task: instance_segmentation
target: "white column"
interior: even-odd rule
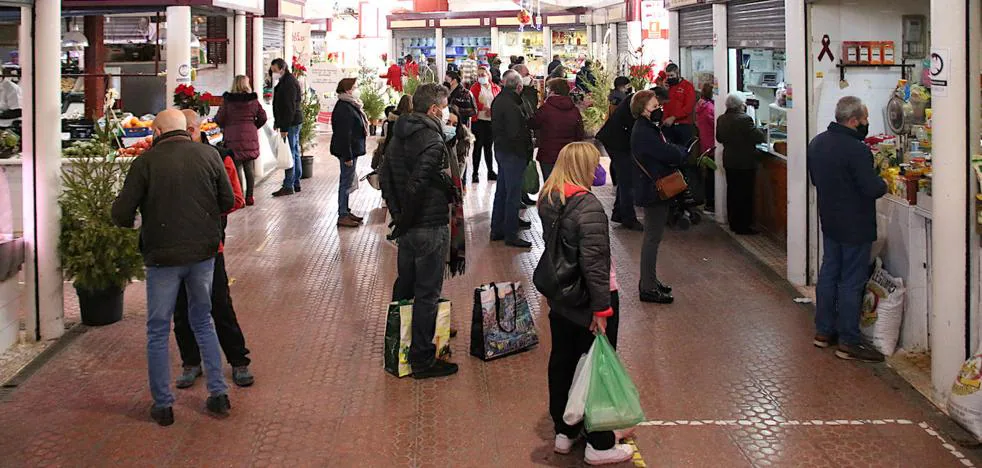
[[[60,121],[61,111],[59,80],[60,72],[61,34],[60,30],[61,4],[60,0],[36,0],[34,11],[27,7],[21,9],[20,43],[24,110],[23,121],[23,191],[25,254],[25,309],[27,313],[27,333],[30,339],[51,340],[64,334],[63,309],[63,281],[58,254],[58,242],[60,234],[60,212],[57,200],[60,192],[61,158],[60,128],[46,123]],[[31,32],[32,24],[34,29],[33,38]]]
[[[236,14],[234,20],[234,75],[247,75],[246,64],[247,51],[246,30],[246,16],[243,14]]]
[[[931,50],[941,54],[948,70],[948,84],[943,93],[936,86],[932,95],[933,119],[933,203],[931,316],[930,320],[931,376],[936,394],[947,396],[953,380],[966,356],[966,302],[967,232],[970,207],[968,201],[969,166],[967,159],[970,149],[967,143],[968,138],[978,138],[977,134],[970,135],[966,124],[970,117],[965,103],[969,100],[968,59],[966,44],[966,17],[969,13],[964,2],[934,2],[931,6]]]
[[[191,9],[187,6],[171,6],[166,9],[167,24],[166,43],[167,98],[168,106],[172,100],[172,97],[178,85],[191,83],[191,54],[190,47],[191,25]]]
[[[501,53],[500,48],[500,44],[499,31],[498,27],[490,27],[491,43],[491,52],[499,54],[499,58]],[[503,61],[507,58],[501,57]]]
[[[446,68],[446,46],[444,43],[443,33],[442,28],[435,28],[436,59],[437,73],[436,79],[438,83],[442,83]]]
[[[586,25],[587,44],[589,52],[588,53],[590,59],[594,58],[595,54],[595,38],[594,29],[592,25]]]
[[[227,62],[224,66],[224,71],[225,81],[224,87],[230,87],[236,75],[236,66],[235,61],[236,57],[235,52],[238,42],[235,33],[235,16],[226,17],[226,34],[228,41],[226,53],[226,58]]]
[[[593,26],[595,31],[594,35],[594,39],[595,43],[593,52],[596,59],[605,65],[606,55],[604,47],[604,33],[605,31],[602,24],[598,24]]]
[[[284,34],[284,56],[283,58],[289,66],[292,66],[292,58],[294,54],[294,45],[292,40],[294,27],[294,21],[285,21]]]
[[[553,51],[552,37],[551,26],[542,26],[543,40],[543,47],[544,61],[547,65],[552,62],[552,58],[554,54]],[[548,70],[545,70],[543,74],[548,75]]]
[[[717,118],[725,112],[725,100],[729,93],[727,33],[727,6],[723,4],[712,4],[713,28],[713,61],[718,91],[715,102],[715,109]],[[719,168],[716,172],[715,182],[716,199],[716,221],[722,224],[727,222],[726,203],[726,185],[725,174],[723,170],[723,145],[717,145],[716,152],[716,158]]]
[[[806,150],[808,142],[807,115],[807,104],[803,98],[807,82],[807,38],[805,33],[807,20],[805,0],[786,0],[785,6],[786,24],[786,80],[796,93],[792,109],[787,112],[788,129],[787,194],[787,271],[789,281],[796,285],[805,285],[807,281],[808,257],[808,197],[809,185],[806,160]]]
[[[264,38],[263,31],[263,17],[253,17],[252,42],[252,48],[251,53],[253,58],[252,85],[254,91],[261,97],[262,95],[266,69],[264,64],[263,43]]]
[[[673,63],[680,64],[680,39],[679,30],[680,26],[679,19],[679,14],[678,10],[668,11],[669,21],[669,58]]]
[[[610,33],[610,37],[608,53],[608,63],[611,71],[617,76],[621,74],[619,61],[617,36],[616,23],[610,23],[608,26]]]
[[[630,21],[627,23],[628,31],[629,45],[628,49],[632,51],[632,52],[642,46],[643,39],[642,38],[642,27],[640,21]]]

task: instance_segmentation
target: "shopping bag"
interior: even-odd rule
[[[982,385],[982,349],[969,359],[963,363],[959,373],[955,378],[947,404],[949,414],[955,421],[975,436],[977,440],[982,441],[982,393],[980,389]]]
[[[357,172],[354,172],[356,173],[352,175],[352,180],[347,190],[348,194],[350,194],[358,190],[360,184],[360,180],[357,174]]]
[[[274,146],[275,144],[276,164],[277,169],[292,169],[294,165],[294,157],[288,143],[281,137],[278,136],[273,138]]]
[[[590,383],[584,413],[585,428],[589,432],[609,431],[630,428],[645,420],[638,392],[605,335],[597,335],[591,348],[592,360]]]
[[[881,259],[877,258],[873,275],[867,283],[862,304],[862,311],[860,321],[860,329],[863,335],[873,346],[876,350],[887,356],[891,355],[895,352],[900,336],[904,312],[904,299],[906,290],[902,279],[893,277],[883,268]]]
[[[606,185],[607,173],[602,164],[598,164],[595,170],[594,175],[594,179],[591,186],[597,187]]]
[[[569,391],[567,404],[564,411],[563,420],[566,424],[573,426],[583,421],[587,395],[589,389],[590,379],[592,371],[592,357],[593,347],[592,345],[589,352],[581,356],[577,365],[574,376],[573,383]]]
[[[412,301],[391,302],[388,306],[383,353],[384,369],[391,374],[401,378],[413,374],[408,359],[408,355],[412,340],[412,333],[411,326],[413,305]],[[438,305],[436,327],[433,342],[437,346],[436,359],[445,359],[451,356],[450,342],[451,306],[451,301],[441,299]]]
[[[540,188],[539,175],[536,163],[533,159],[528,164],[524,174],[523,187],[524,192],[528,194],[534,194],[538,193]]]
[[[531,349],[539,342],[525,293],[521,283],[504,282],[487,284],[475,289],[472,318],[470,351],[472,355],[486,361]]]

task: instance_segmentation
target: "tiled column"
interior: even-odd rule
[[[807,53],[806,46],[808,39],[805,26],[807,20],[805,0],[786,0],[785,10],[786,20],[786,81],[796,93],[791,109],[787,111],[788,133],[787,190],[787,271],[789,282],[798,285],[806,285],[807,280],[809,241],[808,237],[809,227],[808,200],[810,186],[807,175],[806,152],[808,141],[806,87],[808,79],[807,72]]]
[[[252,48],[251,53],[253,58],[252,83],[253,90],[261,97],[262,96],[266,70],[264,62],[263,45],[263,17],[254,17],[252,31]]]
[[[680,25],[679,20],[679,14],[678,10],[668,11],[669,21],[669,58],[673,63],[680,64],[680,40],[679,29]]]
[[[191,8],[186,6],[171,6],[166,9],[167,25],[166,70],[167,102],[171,101],[178,84],[191,84],[191,53],[190,49],[191,27]]]
[[[233,43],[234,53],[234,75],[246,75],[247,72],[246,67],[247,46],[246,41],[246,16],[243,14],[236,14],[234,20],[234,39]]]
[[[725,111],[725,100],[730,91],[728,75],[729,71],[727,39],[727,4],[712,4],[713,28],[713,61],[718,91],[715,102],[715,110],[717,120]],[[717,222],[723,224],[727,223],[726,202],[726,182],[723,170],[723,145],[716,145],[716,158],[719,168],[716,172],[715,191],[716,189],[715,205]]]

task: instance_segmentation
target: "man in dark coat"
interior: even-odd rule
[[[563,66],[562,62],[559,55],[554,55],[553,59],[547,67],[547,76],[551,76],[555,70],[559,67]]]
[[[514,65],[513,70],[519,73],[522,78],[522,89],[520,94],[524,105],[523,111],[530,120],[534,115],[539,106],[539,92],[533,85],[533,77],[524,63]],[[534,206],[536,202],[530,196],[530,194],[522,192],[522,204],[528,206]],[[533,140],[533,146],[537,146],[535,140]]]
[[[528,122],[530,116],[526,112],[524,102],[521,96],[522,88],[522,77],[514,70],[508,70],[502,76],[502,90],[492,103],[492,126],[494,138],[495,157],[499,168],[492,213],[491,228],[491,241],[504,240],[507,245],[526,249],[531,247],[531,243],[519,237],[519,231],[530,228],[532,223],[520,219],[521,199],[524,192],[523,185],[524,173],[533,152],[532,137]]]
[[[758,233],[753,228],[754,192],[757,168],[759,164],[756,145],[766,142],[766,135],[756,126],[752,117],[747,114],[745,101],[740,95],[732,94],[726,98],[726,112],[718,118],[716,126],[716,138],[723,146],[723,162],[727,183],[727,212],[731,230],[738,235],[753,235]]]
[[[637,170],[631,156],[631,134],[636,120],[631,111],[631,99],[634,94],[630,94],[616,107],[598,133],[596,138],[603,144],[611,159],[612,173],[617,173],[616,196],[610,221],[621,224],[626,228],[636,231],[643,231],[643,225],[638,221],[634,207],[634,184]]]
[[[835,113],[836,122],[830,123],[827,130],[813,139],[807,149],[807,163],[809,176],[817,191],[819,215],[823,234],[823,258],[816,291],[816,335],[813,342],[818,348],[826,348],[838,342],[836,356],[843,359],[876,362],[884,361],[883,355],[861,343],[859,325],[862,296],[869,273],[872,244],[876,239],[876,200],[886,194],[886,184],[873,167],[873,156],[863,141],[868,131],[868,110],[859,98],[848,96],[839,100]]]
[[[303,121],[302,106],[302,92],[299,82],[290,71],[284,59],[278,58],[272,62],[271,68],[274,78],[278,78],[278,83],[274,89],[273,102],[274,128],[279,130],[281,137],[286,139],[290,146],[294,159],[294,168],[285,170],[285,176],[282,188],[272,194],[276,197],[290,195],[300,191],[300,182],[302,174],[299,138]]]
[[[393,288],[393,301],[414,299],[412,318],[412,341],[408,357],[415,379],[449,376],[456,373],[459,367],[455,364],[436,359],[436,348],[432,341],[435,333],[437,312],[450,245],[450,212],[448,204],[458,196],[447,171],[450,156],[444,140],[443,115],[448,106],[448,90],[439,84],[424,84],[419,87],[413,97],[413,113],[401,116],[394,126],[392,138],[381,167],[383,196],[394,220],[393,238],[398,242],[398,276]]]
[[[470,127],[471,119],[477,114],[476,105],[472,94],[467,88],[463,86],[461,74],[457,71],[448,71],[445,76],[445,80],[444,84],[450,91],[448,101],[452,111],[458,116],[460,124]]]

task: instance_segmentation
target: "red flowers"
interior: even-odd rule
[[[175,94],[177,95],[187,97],[189,98],[195,96],[196,92],[193,86],[181,84],[176,87]]]
[[[207,115],[210,110],[209,100],[214,97],[209,93],[199,94],[192,85],[181,84],[175,89],[174,100],[174,106],[181,109],[191,109],[196,111],[201,115]]]
[[[298,56],[292,56],[292,67],[293,73],[297,78],[301,77],[306,75],[307,69],[301,62]]]

